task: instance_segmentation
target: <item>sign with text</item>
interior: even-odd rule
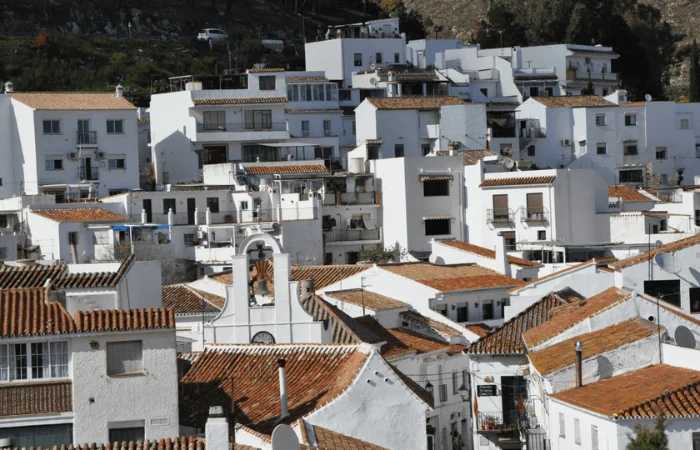
[[[495,385],[478,385],[477,388],[477,392],[478,396],[483,397],[493,396],[497,396],[497,386]]]

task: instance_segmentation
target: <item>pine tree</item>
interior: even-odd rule
[[[689,102],[696,102],[700,101],[700,57],[696,40],[694,38],[691,50],[689,76]]]

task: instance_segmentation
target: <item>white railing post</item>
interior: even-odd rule
[[[144,224],[148,223],[147,222],[147,214],[145,209],[142,209],[141,214],[141,222]]]
[[[205,214],[205,219],[206,225],[211,225],[212,222],[211,217],[211,212],[210,207],[207,207]]]
[[[197,206],[194,210],[194,225],[199,225],[199,218],[198,213],[198,209]]]
[[[173,225],[173,213],[172,208],[169,208],[168,213],[168,225],[171,226]]]

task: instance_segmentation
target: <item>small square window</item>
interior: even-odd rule
[[[241,201],[240,204],[240,209],[243,210],[248,210],[248,201]]]
[[[686,130],[690,129],[690,123],[689,119],[681,119],[679,125],[680,129],[682,130]]]
[[[44,120],[43,123],[43,133],[46,134],[61,134],[60,124],[60,120]]]
[[[602,142],[604,143],[597,143],[596,148],[596,152],[598,155],[602,155],[607,154],[607,147],[606,143]]]
[[[538,239],[539,241],[543,241],[546,240],[546,230],[538,230]]]
[[[635,142],[631,143],[625,143],[624,146],[624,154],[625,156],[638,155],[638,149],[637,144],[638,143]]]
[[[375,58],[376,65],[377,64],[382,64],[383,62],[383,57],[382,53],[376,53]]]
[[[47,159],[45,162],[45,170],[62,170],[63,168],[63,163],[62,159]]]
[[[426,156],[427,155],[431,152],[430,148],[430,144],[421,144],[422,156]]]
[[[109,170],[114,170],[125,169],[125,159],[123,158],[112,158],[108,159],[108,166]]]
[[[636,114],[628,114],[626,115],[625,116],[625,126],[636,126],[637,124],[637,118]]]
[[[606,124],[606,120],[605,114],[597,114],[595,118],[597,127],[598,126],[603,126]]]
[[[275,90],[275,85],[276,77],[274,76],[260,76],[259,79],[259,86],[260,90]]]
[[[184,234],[184,244],[186,247],[190,247],[194,245],[194,234]]]
[[[395,64],[399,64],[400,62],[400,53],[394,53],[394,62]]]
[[[124,342],[115,342],[107,343],[106,349],[107,355],[107,375],[113,375],[136,374],[143,372],[142,341],[126,341]]]
[[[395,147],[395,155],[393,155],[397,158],[404,157],[404,145],[402,144],[396,144]]]
[[[566,437],[565,422],[565,417],[563,413],[559,413],[559,437],[564,438]]]
[[[213,197],[211,198],[207,198],[207,206],[209,209],[211,213],[219,213],[219,198],[217,197]]]
[[[579,445],[581,444],[580,423],[579,419],[578,418],[574,418],[574,442]]]
[[[357,67],[363,66],[362,65],[362,54],[360,53],[354,53],[354,66]]]
[[[107,123],[107,134],[122,134],[124,133],[123,126],[123,120],[107,120],[106,125]]]
[[[656,147],[656,159],[659,160],[663,160],[667,159],[667,148],[665,147]]]
[[[531,145],[527,147],[527,156],[529,157],[533,157],[537,154],[535,154],[536,147],[533,145]]]

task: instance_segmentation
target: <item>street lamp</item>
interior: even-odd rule
[[[426,391],[432,396],[434,392],[433,385],[428,381],[425,387]]]
[[[467,388],[466,388],[464,384],[462,384],[460,388],[459,387],[458,392],[463,401],[463,402],[467,402],[469,398],[469,392]]]

